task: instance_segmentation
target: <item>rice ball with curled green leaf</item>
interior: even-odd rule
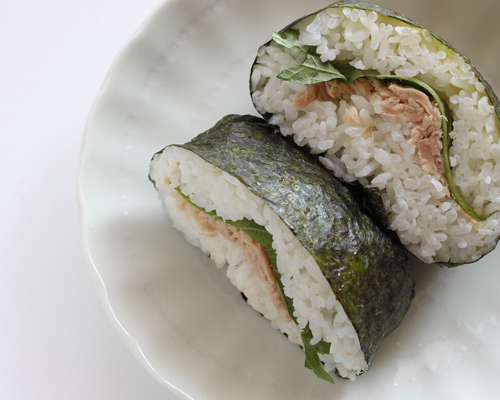
[[[410,306],[413,295],[413,286],[404,249],[392,234],[371,220],[349,190],[311,156],[291,142],[276,134],[273,127],[258,117],[232,115],[224,118],[212,128],[185,144],[168,146],[152,158],[150,176],[174,224],[191,243],[208,253],[218,266],[228,265],[227,274],[233,284],[246,296],[248,303],[267,318],[293,342],[304,347],[306,360],[305,365],[320,378],[333,383],[332,373],[336,371],[340,376],[352,379],[368,370],[374,354],[381,342],[399,325]]]
[[[360,184],[369,189],[379,191],[388,215],[388,226],[397,233],[405,247],[423,261],[452,265],[474,262],[495,248],[500,235],[500,169],[499,116],[498,100],[489,85],[469,61],[443,40],[405,17],[369,3],[350,1],[341,1],[295,22],[274,35],[272,40],[260,48],[251,73],[251,92],[255,107],[270,123],[278,126],[283,135],[292,137],[297,144],[308,147],[335,176],[347,182]]]

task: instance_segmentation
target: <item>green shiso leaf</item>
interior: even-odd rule
[[[266,250],[277,281],[278,286],[286,311],[297,325],[297,321],[294,313],[293,300],[285,295],[283,285],[281,281],[282,274],[278,271],[276,259],[276,253],[272,246],[273,239],[271,234],[262,226],[257,224],[252,220],[244,219],[236,221],[226,220],[222,219],[215,211],[207,212],[204,208],[200,207],[193,203],[189,197],[183,194],[179,187],[174,189],[189,203],[209,215],[242,230],[249,236],[263,246]],[[320,378],[332,383],[334,382],[330,374],[323,369],[318,353],[323,354],[329,354],[331,345],[323,340],[314,346],[309,343],[313,337],[308,324],[301,334],[303,342],[306,357],[305,366],[310,369]]]
[[[305,52],[309,52],[309,46],[298,46],[294,44],[298,39],[299,35],[299,31],[291,29],[285,32],[285,39],[279,33],[273,32],[273,41],[292,51],[296,53]]]
[[[306,357],[305,367],[309,368],[315,373],[318,378],[325,380],[329,382],[334,383],[334,381],[330,374],[323,369],[321,363],[317,350],[310,342],[313,336],[308,324],[303,331],[301,335],[304,344],[304,348]]]
[[[345,83],[349,84],[359,78],[366,77],[376,77],[380,75],[380,72],[374,69],[361,70],[354,67],[351,65],[347,64],[345,65],[336,65],[335,67],[345,78]]]
[[[345,81],[345,77],[332,65],[326,62],[322,62],[319,57],[308,54],[305,61],[297,68],[291,68],[283,70],[278,76],[278,78],[286,81],[290,81],[299,84],[308,85],[328,81],[334,79],[340,79]]]
[[[310,345],[313,346],[318,354],[330,354],[331,343],[326,342],[323,340],[322,340],[315,345]]]
[[[443,133],[443,158],[445,169],[445,173],[449,186],[450,192],[452,196],[466,213],[474,219],[478,221],[485,221],[487,218],[487,216],[478,215],[475,211],[472,206],[470,206],[462,196],[460,192],[456,186],[453,179],[451,171],[451,167],[449,157],[449,149],[451,145],[451,139],[449,136],[449,131],[451,131],[451,114],[446,104],[445,103],[446,110],[449,116],[447,125],[448,125],[447,133],[445,136]]]

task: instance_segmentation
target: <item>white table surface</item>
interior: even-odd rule
[[[33,0],[4,1],[0,2],[0,101],[1,169],[0,232],[3,259],[0,278],[0,399],[18,400],[33,399],[107,399],[175,399],[172,395],[149,375],[127,349],[106,315],[98,297],[82,250],[76,196],[76,177],[84,126],[92,103],[116,54],[148,15],[160,4],[162,0],[46,0],[42,2]]]

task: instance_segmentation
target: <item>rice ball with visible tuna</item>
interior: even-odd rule
[[[278,126],[282,135],[291,136],[299,146],[306,146],[337,177],[349,183],[358,183],[371,190],[379,192],[385,208],[389,228],[395,231],[406,248],[424,262],[454,265],[474,262],[495,248],[500,235],[500,166],[497,162],[500,156],[498,100],[489,85],[471,63],[442,39],[401,15],[368,3],[341,1],[299,20],[273,35],[273,40],[261,47],[252,68],[250,86],[255,107],[270,123]]]

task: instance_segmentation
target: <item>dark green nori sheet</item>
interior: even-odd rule
[[[349,190],[307,153],[275,132],[274,128],[259,117],[231,115],[222,119],[212,128],[183,145],[175,145],[190,151],[240,180],[250,191],[265,201],[287,225],[318,264],[356,330],[368,364],[382,340],[399,325],[410,306],[413,295],[413,282],[409,274],[408,261],[403,248],[392,235],[378,226],[366,215]]]

